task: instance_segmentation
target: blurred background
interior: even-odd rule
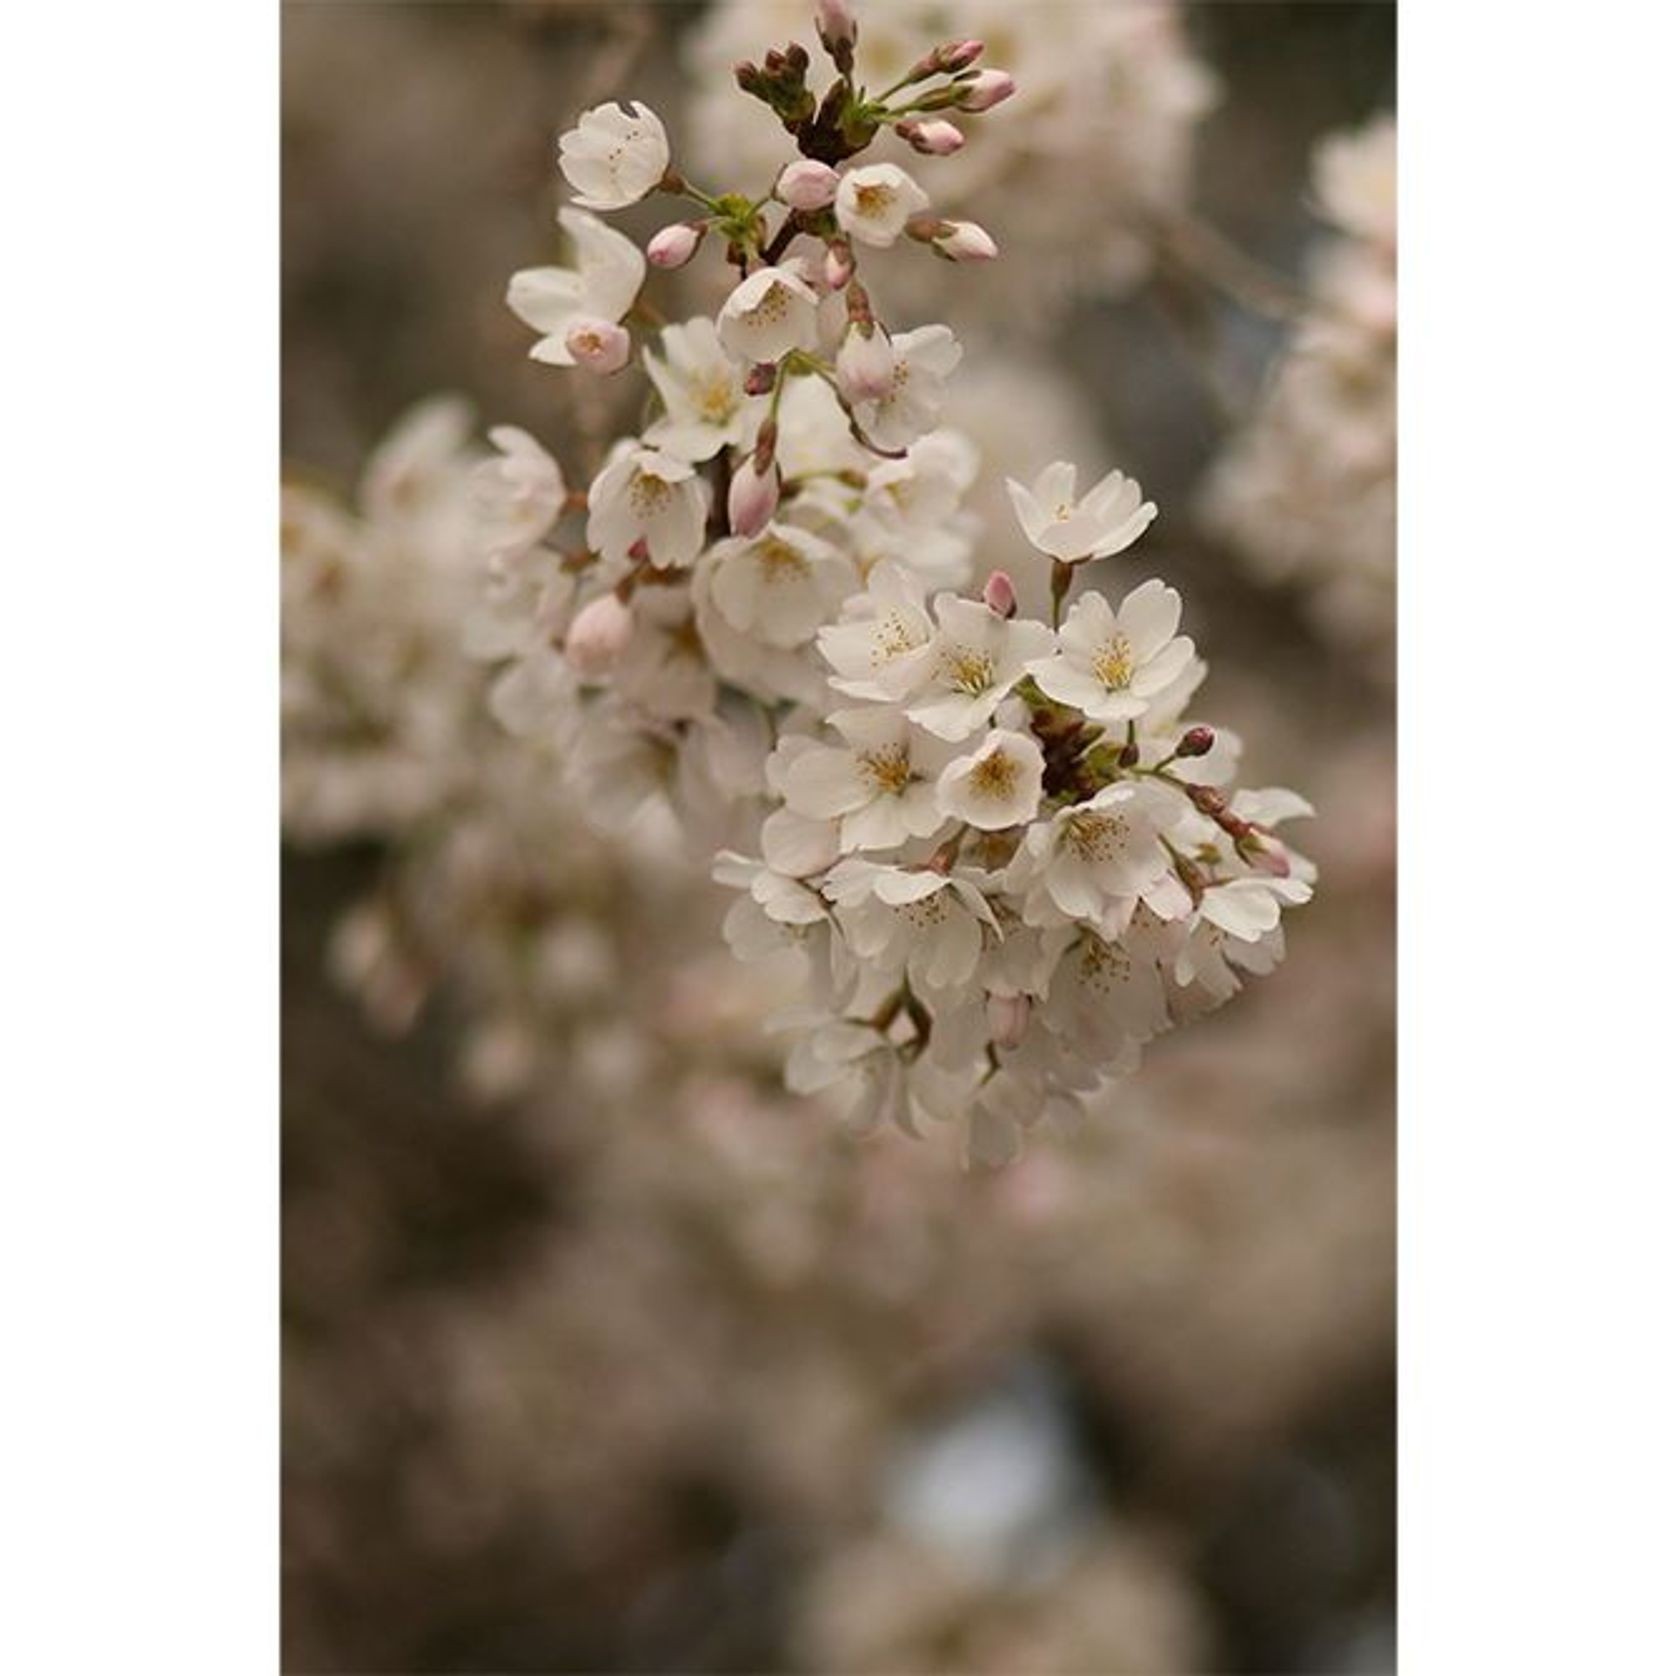
[[[948,419],[977,438],[995,483],[1059,456],[1136,474],[1163,510],[1138,560],[1184,590],[1189,631],[1212,665],[1204,708],[1246,740],[1245,783],[1296,785],[1320,812],[1301,844],[1323,868],[1284,965],[1212,1018],[1165,1037],[1073,1136],[1041,1135],[1010,1170],[971,1173],[941,1138],[845,1140],[822,1110],[782,1094],[762,997],[719,942],[720,896],[654,833],[628,846],[596,838],[557,794],[548,765],[498,730],[456,637],[466,582],[448,523],[483,424],[517,422],[553,448],[577,483],[620,421],[617,392],[535,364],[502,296],[512,270],[556,259],[554,136],[582,107],[621,93],[651,102],[670,126],[677,162],[708,187],[753,183],[776,150],[724,68],[803,27],[801,4],[287,4],[283,20],[282,439],[295,502],[284,537],[284,1659],[291,1671],[1378,1672],[1394,1668],[1394,749],[1392,708],[1394,236],[1369,225],[1319,147],[1394,109],[1394,8],[1380,4],[860,3],[864,49],[978,33],[1021,82],[951,188],[1001,241],[1004,259],[944,294],[905,269],[894,298],[905,321],[952,315],[968,350]],[[1018,135],[1058,127],[1054,150],[1034,156],[1002,126],[1016,104]],[[938,159],[909,163],[940,204]]]

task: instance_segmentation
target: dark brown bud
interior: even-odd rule
[[[1123,768],[1132,768],[1140,761],[1140,751],[1138,745],[1132,741],[1124,744],[1118,754],[1118,765]]]

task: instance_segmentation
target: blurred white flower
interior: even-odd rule
[[[618,452],[589,488],[587,537],[589,544],[610,562],[628,561],[632,549],[641,543],[651,563],[662,569],[690,565],[702,547],[709,492],[691,464],[654,448],[630,447]]]
[[[488,436],[500,454],[476,468],[472,480],[485,553],[490,557],[529,548],[546,537],[559,514],[566,492],[560,469],[554,459],[534,438],[518,427],[504,425],[491,428]]]
[[[627,647],[633,635],[634,621],[632,613],[613,591],[598,596],[577,612],[564,641],[564,653],[572,668],[584,679],[597,681],[607,674]]]
[[[665,410],[645,431],[646,442],[680,458],[696,462],[708,459],[724,447],[740,445],[755,433],[766,405],[765,399],[744,394],[740,364],[726,352],[713,321],[701,317],[662,328],[659,337],[660,354],[645,352],[646,368]]]
[[[994,914],[973,878],[965,874],[895,867],[847,856],[828,872],[823,892],[836,906],[836,915],[855,954],[888,974],[905,974],[928,989],[947,989],[970,980],[982,948],[984,927],[995,927]]]
[[[1390,676],[1395,609],[1396,403],[1397,346],[1395,124],[1384,114],[1354,133],[1328,136],[1315,149],[1313,176],[1321,211],[1341,230],[1314,251],[1308,272],[1310,304],[1275,361],[1251,418],[1225,443],[1201,490],[1199,512],[1211,532],[1228,542],[1260,581],[1298,586],[1312,617],[1327,635],[1359,653],[1375,676]]]

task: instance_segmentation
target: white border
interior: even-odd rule
[[[1668,754],[1672,535],[1672,265],[1669,216],[1672,20],[1652,6],[1404,5],[1400,24],[1402,213],[1401,1110],[1402,1668],[1408,1672],[1627,1672],[1669,1662],[1667,1607],[1676,1386],[1671,1374],[1671,1115],[1665,866],[1673,801]]]
[[[7,1301],[1,1506],[10,1532],[3,1662],[16,1671],[235,1672],[277,1665],[277,610],[277,7],[177,4],[26,6],[9,15],[0,89],[7,188],[4,299],[6,419],[5,807],[6,1147],[0,1227]]]

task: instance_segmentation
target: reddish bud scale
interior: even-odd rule
[[[1204,756],[1214,747],[1215,735],[1211,728],[1203,726],[1197,726],[1188,730],[1182,737],[1176,748],[1175,755],[1182,758],[1195,758]]]

